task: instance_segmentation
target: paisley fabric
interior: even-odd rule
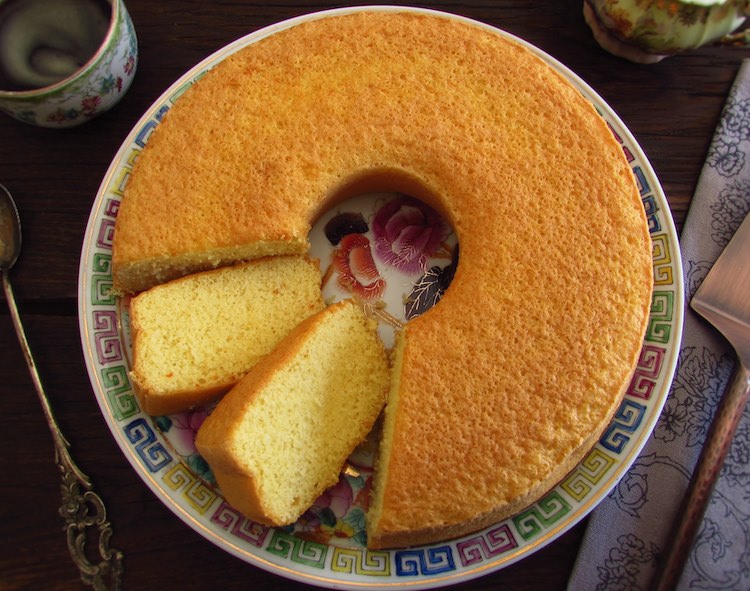
[[[652,435],[635,464],[592,515],[568,586],[569,590],[642,590],[648,589],[706,435],[711,419],[736,362],[733,349],[716,330],[688,307],[686,314],[679,364],[671,392]],[[681,237],[686,299],[690,299],[750,209],[750,61],[745,62],[739,71],[716,130]],[[679,584],[679,590],[750,589],[750,410],[747,406]]]

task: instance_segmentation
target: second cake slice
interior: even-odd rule
[[[374,326],[353,301],[347,300],[331,306],[304,321],[226,395],[198,432],[196,446],[213,471],[227,501],[249,518],[265,524],[277,526],[293,523],[325,489],[336,483],[345,460],[370,431],[385,402],[390,384],[390,370],[385,352]]]

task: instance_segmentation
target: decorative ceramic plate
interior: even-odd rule
[[[365,546],[364,516],[372,471],[375,441],[366,442],[351,456],[338,484],[322,495],[294,526],[270,529],[245,518],[225,502],[205,461],[195,452],[194,435],[209,410],[202,408],[172,416],[152,417],[141,412],[128,377],[131,361],[127,302],[110,294],[113,229],[124,188],[135,160],[165,113],[201,75],[232,53],[270,34],[310,19],[370,8],[332,10],[294,19],[261,30],[232,43],[193,68],[168,89],[136,125],[117,153],[99,189],[89,220],[82,251],[79,282],[79,312],[82,343],[93,389],[108,425],[126,457],[151,490],[188,525],[216,545],[257,567],[310,584],[340,588],[430,588],[466,580],[510,565],[559,537],[584,517],[607,495],[634,461],[653,428],[667,396],[677,361],[682,326],[683,290],[678,240],[665,196],[644,154],[616,114],[578,77],[541,51],[517,39],[567,77],[599,110],[623,148],[639,186],[652,237],[655,284],[650,320],[635,374],[620,408],[597,444],[564,480],[537,502],[512,517],[469,536],[429,546],[387,551],[370,551]],[[432,210],[399,194],[365,195],[337,206],[320,219],[311,233],[312,254],[321,259],[325,297],[331,300],[356,294],[381,321],[381,335],[389,343],[396,327],[436,302],[450,282],[457,257],[456,238]],[[420,236],[391,235],[383,229],[401,225],[419,225]],[[398,257],[395,243],[401,239],[415,246],[407,257]],[[393,7],[376,10],[412,10]]]

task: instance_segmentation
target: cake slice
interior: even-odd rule
[[[196,441],[198,450],[209,464],[227,501],[250,519],[272,526],[286,525],[295,521],[324,490],[337,482],[344,462],[357,445],[365,439],[384,405],[390,383],[390,371],[385,351],[377,335],[375,323],[367,319],[360,307],[351,300],[344,300],[307,319],[246,375],[221,401],[199,430]]]
[[[266,257],[249,263],[191,275],[153,288],[140,294],[131,301],[130,310],[133,348],[133,367],[130,377],[142,409],[150,415],[170,414],[213,401],[230,389],[262,356],[266,354],[301,321],[324,308],[320,286],[320,275],[318,263],[303,256]]]

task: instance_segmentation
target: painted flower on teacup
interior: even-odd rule
[[[584,0],[583,5],[584,16],[598,44],[611,53],[638,63],[655,63],[666,57],[683,51],[690,50],[721,39],[738,28],[744,21],[749,9],[747,0]]]

